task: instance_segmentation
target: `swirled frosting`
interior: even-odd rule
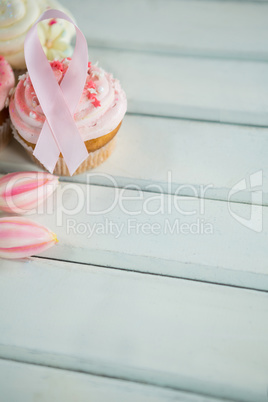
[[[7,61],[5,60],[3,56],[0,56],[0,112],[6,105],[7,107],[8,96],[10,92],[10,90],[14,87],[15,83],[15,80],[13,71],[11,67]]]
[[[127,102],[125,93],[122,89],[118,80],[114,79],[113,76],[95,65],[91,66],[90,62],[87,77],[82,95],[74,116],[75,121],[82,138],[85,141],[100,137],[109,133],[117,127],[122,120],[125,114],[127,106]],[[11,120],[21,137],[29,143],[36,144],[43,125],[46,119],[38,100],[30,79],[28,72],[21,77],[14,94],[10,100],[10,108],[9,108]],[[61,61],[50,62],[52,68],[55,76],[59,84],[67,71],[70,59],[68,58]]]
[[[21,69],[26,67],[24,57],[24,40],[29,29],[44,11],[49,8],[53,8],[61,10],[70,15],[56,0],[1,0],[0,5],[0,54],[5,56],[13,68]],[[51,20],[47,21],[42,21],[38,26],[38,33],[45,52],[49,59],[63,58],[70,55],[72,51],[70,44],[71,39],[75,32],[73,25],[64,20]]]

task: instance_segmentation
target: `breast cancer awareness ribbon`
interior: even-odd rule
[[[60,154],[61,153],[69,170],[71,176],[78,167],[87,157],[88,153],[74,120],[74,114],[82,94],[86,80],[88,65],[88,53],[86,40],[82,33],[72,20],[64,13],[58,10],[50,9],[43,13],[29,31],[26,37],[24,47],[25,59],[30,78],[41,107],[46,118],[33,153],[36,158],[47,168],[52,174]],[[37,30],[37,24],[41,21],[52,18],[57,18],[64,19],[70,22],[75,26],[76,32],[76,43],[74,53],[66,73],[59,86],[52,69],[45,55],[38,37]]]

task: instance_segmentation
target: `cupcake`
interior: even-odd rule
[[[14,74],[11,67],[7,61],[5,60],[3,56],[0,56],[0,150],[4,148],[9,142],[12,137],[11,134],[10,123],[8,109],[9,95],[15,85],[15,81]]]
[[[122,120],[126,112],[127,104],[126,96],[120,85],[119,81],[113,78],[113,76],[97,66],[89,64],[84,89],[74,116],[75,123],[88,151],[88,156],[76,170],[75,175],[97,166],[107,159],[113,150],[115,145],[116,135],[121,125]],[[33,152],[42,128],[45,121],[45,117],[43,113],[33,87],[28,72],[19,79],[20,80],[13,95],[10,100],[10,115],[13,127],[13,132],[16,139],[27,151],[33,160],[40,165],[40,162],[34,157]],[[70,58],[66,58],[61,61],[50,62],[51,67],[58,83],[60,84],[68,68],[70,62]],[[69,171],[62,155],[60,155],[54,170],[54,174],[59,175],[69,175]]]
[[[56,0],[1,0],[0,5],[0,54],[4,56],[11,66],[16,70],[25,70],[26,66],[24,56],[24,42],[26,34],[30,28],[45,10],[49,8],[54,8],[65,12],[70,15]],[[40,40],[48,59],[52,60],[67,57],[72,53],[70,42],[75,32],[73,25],[64,20],[53,19],[41,22],[38,26],[38,31]],[[17,75],[22,72],[20,71]]]

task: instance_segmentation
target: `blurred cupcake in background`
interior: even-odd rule
[[[70,13],[55,0],[1,0],[0,5],[0,55],[4,56],[15,71],[17,76],[25,70],[26,66],[24,56],[24,41],[28,31],[34,23],[46,9],[52,8],[61,10],[71,17]],[[75,32],[74,26],[65,20],[54,19],[43,21],[38,25],[38,32],[41,43],[46,54],[49,60],[61,59],[70,56],[72,52],[71,40]]]
[[[9,116],[8,108],[9,102],[9,95],[11,95],[15,84],[15,79],[13,71],[9,63],[5,60],[3,56],[0,56],[0,150],[2,150],[9,142],[12,137],[11,132]]]

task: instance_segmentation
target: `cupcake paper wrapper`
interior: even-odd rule
[[[8,118],[0,127],[0,151],[6,146],[7,146],[12,138],[10,125],[10,121]]]
[[[89,153],[85,161],[79,166],[74,175],[79,174],[96,167],[102,163],[110,156],[114,149],[116,144],[116,135],[112,140],[98,150]],[[26,150],[32,160],[41,167],[46,170],[39,160],[34,157],[33,153],[33,149],[29,146],[21,139],[16,130],[14,126],[12,125],[13,134],[15,138]],[[58,161],[55,167],[53,174],[61,176],[70,176],[68,168],[63,158],[59,157]]]

